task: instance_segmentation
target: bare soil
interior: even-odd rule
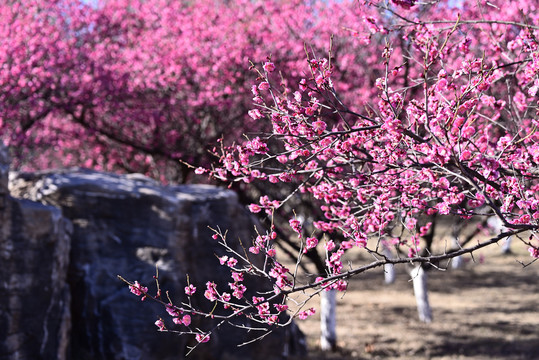
[[[433,359],[442,360],[457,359],[461,360],[498,359],[539,359],[539,261],[524,268],[518,261],[531,262],[531,258],[520,242],[515,240],[511,255],[501,255],[499,247],[494,246],[474,255],[474,259],[468,257],[463,268],[445,271],[433,270],[428,272],[429,295],[434,317],[433,323],[425,324],[418,320],[412,285],[405,267],[397,267],[397,281],[391,285],[384,285],[382,270],[372,271],[352,279],[345,294],[339,295],[337,328],[338,348],[336,352],[326,353],[320,351],[319,341],[320,331],[318,314],[306,320],[298,320],[298,325],[306,335],[309,349],[308,359]],[[319,300],[316,296],[312,305],[318,308]]]

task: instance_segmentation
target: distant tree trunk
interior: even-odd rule
[[[503,241],[501,249],[502,254],[509,254],[511,253],[511,249],[510,248],[512,240],[512,236],[509,236]]]
[[[330,290],[321,292],[321,301],[320,310],[321,318],[320,322],[321,328],[321,349],[324,351],[332,351],[336,350],[336,338],[337,340],[336,331],[336,292],[335,288]]]
[[[428,298],[427,278],[427,274],[423,268],[423,267],[419,265],[414,268],[411,272],[411,275],[413,283],[414,292],[416,300],[419,318],[422,321],[429,324],[432,320],[432,313]]]
[[[456,269],[461,268],[463,264],[463,260],[462,256],[456,256],[458,257],[454,257],[451,261],[451,267],[452,269]],[[459,241],[457,237],[453,237],[453,245],[452,243],[453,248],[457,249],[461,248],[460,247]]]
[[[393,264],[388,263],[384,265],[384,276],[385,282],[386,284],[390,284],[394,283],[395,279],[395,269]],[[392,254],[388,247],[384,245],[384,254],[388,259],[392,257]]]
[[[497,217],[492,217],[487,221],[488,225],[492,228],[492,232],[495,234],[509,230],[503,225],[503,222]],[[510,254],[511,252],[510,248],[512,239],[512,237],[510,236],[503,241],[501,248],[501,253],[504,254]]]

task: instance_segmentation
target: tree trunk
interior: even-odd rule
[[[336,292],[335,288],[330,290],[321,292],[321,301],[320,310],[321,318],[320,322],[321,328],[321,349],[324,351],[332,351],[336,350]]]
[[[462,256],[456,256],[458,257],[454,257],[451,261],[451,268],[453,269],[457,269],[461,268],[463,264],[463,260]],[[453,244],[452,244],[454,249],[459,249],[460,247],[460,245],[458,239],[455,237],[453,237]]]
[[[511,253],[511,249],[510,248],[512,240],[512,236],[509,236],[504,240],[502,244],[501,249],[502,254],[509,254]]]
[[[488,221],[488,225],[489,225],[493,228],[492,233],[497,234],[508,230],[503,224],[501,220],[497,217],[491,217]],[[501,253],[504,254],[510,254],[511,252],[510,248],[511,244],[512,237],[510,236],[503,241],[501,248]]]
[[[420,266],[416,266],[411,272],[411,276],[413,281],[413,285],[417,306],[419,318],[422,321],[429,324],[432,320],[432,313],[428,298],[427,279],[427,274],[424,269]]]
[[[395,272],[394,265],[389,263],[384,265],[384,276],[385,282],[386,284],[390,284],[394,283],[395,279]],[[392,254],[388,247],[384,245],[384,254],[388,259],[392,258]]]

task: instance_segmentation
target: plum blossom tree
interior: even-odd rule
[[[229,288],[220,290],[215,283],[191,284],[185,289],[186,298],[177,304],[152,296],[144,283],[129,282],[133,294],[162,302],[173,319],[158,319],[158,329],[193,335],[199,343],[208,342],[216,328],[193,328],[191,319],[206,316],[239,326],[256,323],[263,331],[290,323],[283,313],[302,319],[315,313],[308,302],[320,292],[345,291],[348,278],[377,267],[409,263],[416,280],[423,282],[426,268],[445,266],[450,259],[499,242],[509,236],[527,246],[534,262],[539,255],[537,179],[539,159],[537,93],[539,89],[538,8],[533,1],[445,1],[419,2],[412,0],[334,2],[330,1],[181,1],[103,1],[92,7],[80,1],[12,0],[1,5],[0,102],[1,137],[13,148],[19,165],[28,168],[81,164],[101,169],[143,172],[165,181],[187,181],[192,170],[260,197],[248,206],[252,212],[268,217],[268,232],[255,238],[243,254],[234,251],[224,233],[217,228],[215,237],[230,253],[219,261],[232,272]],[[454,247],[436,243],[436,218],[475,224],[487,216],[497,217],[504,230],[482,242],[459,241]],[[292,233],[296,241],[297,268],[288,270],[276,257],[275,241],[287,239]],[[273,293],[247,296],[244,278],[258,276],[273,285]],[[304,282],[297,274],[306,257],[316,258],[322,254],[315,276]],[[345,269],[343,256],[356,247],[374,259]],[[210,313],[191,306],[190,297],[200,293],[219,311]],[[286,217],[286,228],[270,220]],[[263,267],[250,259],[255,256],[264,257]],[[218,155],[218,164],[210,165],[211,155]]]
[[[286,310],[299,320],[314,314],[308,302],[319,293],[331,290],[345,291],[349,277],[386,265],[412,264],[414,276],[423,281],[424,270],[429,267],[445,267],[451,259],[512,237],[528,248],[533,260],[522,264],[527,267],[539,257],[538,222],[539,214],[537,193],[539,152],[537,131],[539,78],[538,17],[535,4],[526,2],[438,1],[427,3],[395,0],[362,2],[357,6],[364,23],[358,22],[353,29],[380,62],[372,71],[377,76],[367,98],[351,100],[341,97],[337,78],[342,64],[330,54],[307,51],[309,72],[297,83],[282,83],[276,56],[253,68],[257,75],[255,104],[249,115],[256,121],[271,123],[271,130],[230,146],[221,146],[220,163],[212,168],[197,170],[227,182],[281,184],[289,191],[276,198],[265,196],[248,207],[255,213],[265,213],[271,218],[296,197],[310,198],[319,208],[325,219],[312,221],[316,230],[306,235],[301,217],[292,216],[288,224],[302,244],[297,263],[301,264],[305,252],[320,247],[325,256],[326,272],[312,281],[302,282],[295,269],[288,269],[275,257],[274,240],[278,236],[272,228],[255,239],[245,254],[234,253],[224,233],[217,231],[215,236],[235,260],[233,265],[222,261],[233,273],[262,277],[273,284],[274,293],[248,298],[225,296],[223,290],[212,287],[210,301],[231,310],[222,320],[242,322],[239,314],[271,327],[281,325],[279,314]],[[472,224],[483,223],[487,216],[497,218],[503,225],[503,230],[487,239],[470,243],[469,238],[454,244],[437,244],[434,232],[437,218]],[[344,267],[343,256],[351,248],[358,248],[371,256],[373,261]],[[265,267],[254,267],[250,258],[256,254],[266,256]],[[177,330],[209,337],[214,329]],[[180,306],[183,312],[196,313],[195,309]]]
[[[247,116],[253,96],[250,87],[249,61],[260,63],[271,53],[285,75],[284,81],[297,82],[304,67],[305,43],[321,52],[326,47],[335,28],[345,36],[335,44],[335,51],[341,53],[345,62],[356,63],[358,54],[344,52],[354,35],[336,25],[339,20],[351,27],[357,17],[334,5],[301,1],[202,1],[140,0],[102,1],[92,4],[78,0],[55,0],[51,1],[15,0],[0,4],[2,53],[0,127],[2,139],[15,151],[16,165],[27,169],[78,165],[111,171],[141,172],[164,181],[185,182],[193,171],[182,163],[208,167],[211,157],[208,152],[222,136],[227,142],[241,138],[243,133],[263,131],[266,125]],[[359,85],[367,72],[357,65],[349,69],[348,95],[359,94]],[[324,16],[333,10],[337,17]]]
[[[238,1],[218,2],[206,0],[196,2],[156,0],[146,1],[102,1],[56,0],[50,1],[19,0],[4,2],[0,7],[2,43],[0,86],[0,135],[14,153],[14,165],[21,169],[30,169],[78,165],[102,170],[140,172],[167,182],[184,182],[192,179],[193,166],[210,166],[211,152],[219,138],[229,144],[248,133],[271,131],[271,126],[247,114],[259,90],[251,88],[251,74],[246,70],[250,61],[260,64],[270,53],[281,72],[283,83],[297,83],[306,71],[305,50],[325,53],[333,35],[332,56],[343,70],[339,90],[344,98],[364,101],[374,93],[374,88],[362,84],[374,84],[373,69],[379,68],[376,56],[367,55],[353,44],[368,41],[352,29],[360,14],[356,5],[330,2],[290,1]],[[254,183],[243,196],[267,194],[267,189]],[[306,254],[317,266],[319,273],[324,271],[323,261],[314,250]],[[294,250],[299,247],[280,229],[275,229],[281,233],[280,242],[287,242]],[[275,216],[288,217],[293,207],[288,207],[288,214],[283,209]],[[280,186],[276,192],[289,191]]]

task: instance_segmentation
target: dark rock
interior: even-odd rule
[[[0,154],[0,205],[0,294],[0,359],[66,359],[69,342],[69,335],[71,323],[70,314],[70,293],[66,280],[69,260],[70,242],[70,222],[63,218],[59,209],[26,200],[17,200],[9,197],[7,190],[7,173],[6,154]]]
[[[121,176],[78,169],[12,176],[10,186],[13,194],[60,208],[64,216],[73,222],[73,231],[68,282],[71,289],[71,359],[181,359],[193,341],[183,336],[158,332],[153,324],[158,317],[165,319],[168,325],[173,325],[162,307],[150,301],[140,302],[116,276],[120,275],[132,281],[137,280],[155,292],[153,276],[157,264],[161,288],[170,290],[172,301],[179,302],[186,297],[182,291],[186,283],[186,273],[199,289],[204,289],[206,281],[211,280],[221,284],[219,288],[227,288],[231,273],[220,265],[215,255],[225,255],[224,251],[211,236],[213,232],[207,226],[228,231],[228,239],[250,243],[254,233],[255,221],[238,202],[236,193],[207,185],[192,185],[165,187],[141,175]],[[195,359],[282,359],[292,349],[304,350],[301,336],[289,334],[292,329],[276,331],[261,341],[239,348],[235,345],[250,339],[245,331],[231,327],[222,329],[208,343],[198,347],[189,357]],[[264,291],[259,282],[253,281],[253,285]],[[195,297],[204,306],[211,306]],[[200,326],[207,328],[208,324],[200,322]],[[243,252],[238,242],[235,248]]]

